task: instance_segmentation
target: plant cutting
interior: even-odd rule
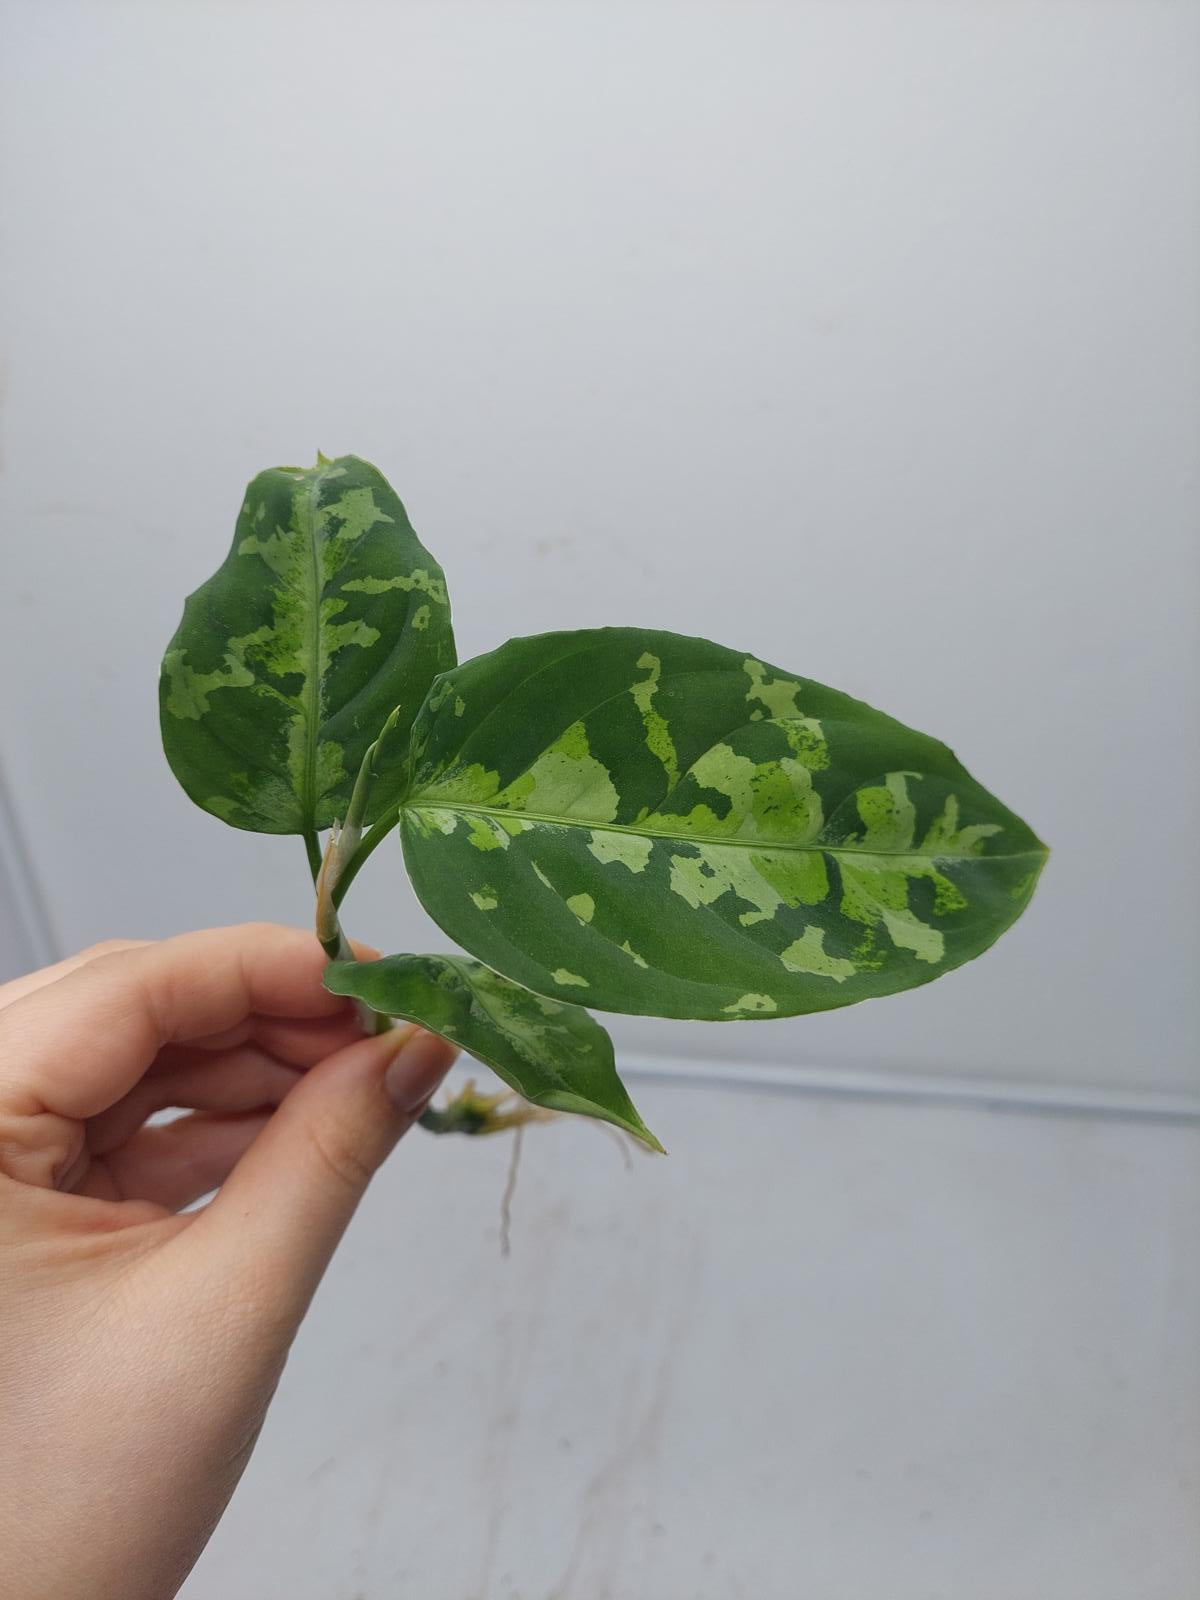
[[[442,1035],[491,1068],[527,1106],[600,1118],[658,1149],[617,1075],[610,1038],[588,1009],[725,1022],[759,1021],[841,1007],[925,984],[984,952],[1029,904],[1047,851],[1028,826],[974,780],[947,746],[838,691],[771,666],[746,651],[659,630],[619,627],[551,632],[507,641],[488,654],[457,664],[445,575],[414,532],[401,501],[376,467],[349,456],[263,471],[248,485],[227,559],[190,598],[163,661],[159,698],[164,749],[175,775],[195,803],[235,828],[302,838],[316,889],[316,932],[329,956],[326,986],[357,1001],[372,1027],[403,1017]],[[357,961],[341,925],[344,897],[378,846],[395,834],[419,902],[460,949]],[[434,1131],[485,1131],[523,1121],[527,1109],[470,1091],[422,1120]]]

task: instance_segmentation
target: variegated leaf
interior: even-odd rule
[[[972,779],[948,748],[845,695],[703,640],[636,629],[602,629],[518,639],[439,678],[413,729],[413,778],[400,815],[405,858],[421,901],[446,932],[487,964],[535,990],[614,1011],[714,1019],[765,1018],[831,1008],[923,984],[981,953],[1016,919],[1032,894],[1046,851],[1029,827]]]
[[[365,821],[370,821],[396,799],[403,781],[407,730],[435,675],[455,662],[445,576],[413,532],[403,505],[380,472],[359,457],[347,456],[309,468],[277,468],[260,473],[246,491],[230,553],[219,570],[186,601],[182,622],[164,657],[160,689],[161,734],[172,770],[195,803],[237,827],[274,834],[322,830],[345,812],[361,759],[392,709],[399,707],[395,733],[378,761]]]
[[[636,1111],[615,1070],[612,1045],[607,1032],[581,1007],[542,996],[511,982],[477,962],[458,956],[398,955],[370,962],[335,962],[326,970],[325,983],[333,992],[356,997],[378,1012],[413,1021],[447,1038],[490,1067],[508,1085],[533,1104],[557,1111],[580,1113],[612,1123],[656,1150],[662,1149]]]

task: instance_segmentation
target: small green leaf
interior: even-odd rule
[[[404,855],[421,902],[446,932],[488,965],[532,989],[606,1010],[719,1020],[766,1018],[838,1007],[923,984],[981,953],[1017,918],[1032,894],[1047,852],[1028,826],[973,780],[947,747],[845,695],[701,639],[635,629],[600,629],[517,639],[440,677],[413,727],[413,779],[400,813]]]
[[[456,659],[443,571],[418,541],[401,502],[377,468],[348,455],[307,469],[281,467],[261,473],[247,488],[230,553],[221,567],[185,604],[183,619],[164,657],[160,687],[162,741],[173,772],[194,802],[236,827],[271,833],[317,832],[344,815],[362,758],[390,712],[398,708],[396,731],[381,750],[365,816],[368,823],[396,801],[403,785],[407,730],[434,677]]]
[[[642,1122],[615,1070],[612,1045],[607,1032],[581,1007],[547,998],[513,983],[479,963],[462,957],[398,954],[372,962],[335,961],[326,969],[325,984],[332,992],[355,997],[378,1012],[416,1022],[455,1043],[488,1066],[515,1091],[535,1106],[596,1117],[626,1131],[656,1151],[662,1147]]]

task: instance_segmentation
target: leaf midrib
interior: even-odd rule
[[[316,821],[316,784],[321,683],[321,623],[320,606],[323,583],[317,540],[317,516],[319,493],[325,474],[323,470],[314,476],[307,493],[307,529],[301,529],[302,537],[306,532],[309,550],[308,574],[309,578],[305,609],[309,620],[308,667],[301,693],[302,709],[306,724],[305,770],[301,806],[305,826],[312,829]]]
[[[919,859],[925,861],[948,860],[987,862],[1006,862],[1044,859],[1046,852],[1042,849],[986,854],[963,851],[924,851],[919,848],[892,850],[844,844],[839,845],[825,844],[816,841],[801,843],[642,828],[626,824],[607,823],[501,807],[428,801],[412,795],[400,810],[445,811],[460,815],[474,815],[521,820],[555,826],[616,833],[653,841],[659,839],[677,843],[742,848],[756,852],[783,851],[828,855],[869,856]]]

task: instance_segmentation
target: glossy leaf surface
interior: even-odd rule
[[[602,629],[515,640],[440,677],[413,728],[413,782],[400,814],[404,854],[420,900],[448,934],[490,966],[543,993],[614,1011],[714,1019],[763,1018],[831,1008],[921,985],[981,953],[1017,918],[1032,894],[1046,851],[1029,827],[972,779],[948,747],[843,694],[703,640],[638,629]]]
[[[183,619],[164,657],[159,691],[163,744],[175,775],[196,803],[236,827],[271,833],[316,832],[344,815],[362,756],[393,709],[399,707],[396,732],[381,755],[365,821],[370,821],[396,799],[403,781],[407,730],[434,677],[455,661],[445,576],[415,535],[401,501],[375,467],[348,455],[310,469],[280,468],[260,473],[247,489],[229,555],[217,572],[186,601]]]
[[[447,1038],[490,1067],[508,1085],[533,1104],[552,1110],[585,1114],[615,1124],[656,1150],[661,1148],[641,1120],[615,1070],[612,1045],[607,1032],[581,1007],[535,994],[463,956],[398,955],[371,962],[335,962],[326,970],[325,985],[335,993],[353,996],[380,1013],[411,1020]]]

